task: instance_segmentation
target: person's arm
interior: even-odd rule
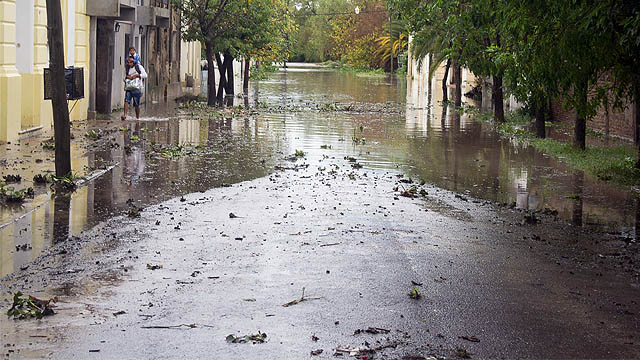
[[[146,71],[142,65],[140,64],[139,63],[140,72],[139,76],[141,77],[139,78],[146,79],[148,75],[147,75]]]

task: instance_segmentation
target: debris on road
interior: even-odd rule
[[[388,329],[379,328],[375,327],[370,327],[366,329],[357,329],[354,331],[354,335],[357,335],[361,333],[378,334],[386,334],[390,332],[390,330]]]
[[[293,300],[282,305],[284,307],[288,307],[294,305],[295,305],[304,301],[315,300],[320,299],[320,297],[309,297],[305,298],[304,294],[305,290],[304,286],[302,289],[302,296],[298,299]]]
[[[355,357],[359,359],[371,359],[371,356],[377,352],[389,348],[395,348],[402,343],[401,342],[395,341],[391,341],[391,342],[374,347],[370,347],[368,343],[365,342],[365,346],[361,346],[352,348],[348,346],[346,347],[337,347],[335,350],[334,356],[340,356],[344,354],[348,354],[350,356]]]
[[[462,348],[457,348],[455,353],[456,357],[464,359],[470,359],[472,354],[467,351],[466,349]]]
[[[260,343],[264,343],[266,341],[267,335],[266,333],[262,333],[259,331],[255,334],[250,334],[242,336],[236,336],[232,334],[231,334],[226,337],[226,341],[230,343],[246,343],[251,342],[254,344]]]
[[[473,336],[459,336],[460,339],[466,340],[472,342],[480,342],[480,341],[477,337]]]
[[[7,312],[8,318],[17,319],[25,319],[33,317],[40,319],[45,316],[55,315],[55,313],[50,305],[58,300],[54,298],[47,300],[42,300],[29,295],[25,295],[21,292],[17,291],[13,297],[13,303]]]
[[[192,324],[167,325],[159,325],[143,326],[140,328],[147,329],[177,329],[182,328],[191,329],[201,327],[213,328],[214,327],[210,325],[206,325],[192,323]]]
[[[408,294],[409,297],[416,300],[421,298],[422,296],[420,292],[417,288],[414,287]]]

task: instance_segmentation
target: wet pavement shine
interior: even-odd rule
[[[11,358],[163,358],[284,359],[350,357],[392,359],[451,358],[640,358],[639,252],[635,234],[636,204],[631,190],[595,181],[525,146],[501,139],[490,126],[465,115],[456,117],[438,104],[443,94],[423,94],[423,85],[393,77],[360,75],[325,69],[292,67],[254,85],[247,101],[253,109],[212,116],[197,110],[149,107],[140,122],[104,120],[75,125],[74,168],[95,176],[70,197],[52,197],[44,187],[22,207],[3,208],[1,287],[7,299],[16,290],[46,298],[57,296],[56,315],[38,320],[11,320],[0,316],[4,357]],[[28,141],[8,146],[4,175],[25,166],[35,173],[51,165],[48,160],[31,164],[32,158],[46,158],[46,149],[29,152]],[[231,343],[228,335],[241,336],[266,332],[265,342]],[[139,219],[125,216],[132,206],[144,208]],[[417,300],[407,295],[415,288],[421,295]],[[533,219],[528,215],[530,209],[541,210]],[[288,157],[299,149],[305,156]],[[98,136],[84,136],[93,128]]]

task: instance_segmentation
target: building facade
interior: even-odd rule
[[[29,134],[52,126],[52,111],[50,101],[44,99],[44,69],[48,66],[47,23],[46,0],[0,0],[0,141],[14,141]],[[85,0],[61,0],[65,49],[65,66],[84,67],[85,93],[88,85],[89,74],[88,70],[89,58],[89,18],[86,14]],[[70,104],[70,120],[86,119],[88,102],[86,98]]]
[[[194,78],[196,84],[200,84],[200,44],[181,42],[178,13],[172,11],[168,0],[61,0],[65,57],[65,66],[83,67],[84,71],[84,99],[69,102],[70,120],[83,120],[101,113],[107,114],[123,106],[124,96],[123,84],[124,74],[124,63],[130,46],[136,47],[149,77],[145,82],[146,90],[142,101],[153,102],[166,101],[180,94],[188,72]],[[44,69],[48,67],[47,19],[46,0],[0,0],[0,141],[7,142],[14,141],[40,131],[51,129],[53,121],[51,102],[44,99]]]
[[[179,95],[186,78],[182,70],[189,71],[197,64],[199,70],[192,75],[199,79],[200,43],[182,43],[180,33],[180,21],[179,14],[172,10],[169,0],[87,0],[87,13],[90,17],[90,51],[92,55],[91,70],[95,75],[90,80],[90,89],[89,110],[90,114],[99,113],[107,113],[122,108],[124,99],[123,80],[125,75],[124,66],[130,47],[135,47],[148,74],[148,78],[145,82],[145,94],[143,101],[155,103],[166,101]],[[191,53],[191,56],[182,55],[184,45],[184,53]],[[181,58],[188,63],[181,65]]]

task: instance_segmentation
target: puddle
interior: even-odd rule
[[[265,176],[287,155],[298,149],[306,152],[308,163],[318,162],[324,155],[337,157],[352,156],[365,166],[384,169],[402,170],[411,178],[471,196],[516,206],[523,209],[557,209],[561,220],[583,226],[595,225],[633,237],[638,205],[629,190],[596,181],[532,149],[501,139],[490,127],[467,116],[452,116],[439,105],[439,86],[433,86],[435,94],[423,93],[424,85],[388,76],[364,76],[322,68],[290,68],[273,75],[269,80],[253,84],[248,99],[235,98],[237,104],[269,108],[266,113],[249,117],[194,119],[187,115],[178,116],[172,104],[143,106],[141,121],[97,120],[74,125],[75,142],[73,148],[73,168],[88,173],[113,167],[68,197],[53,198],[46,186],[35,186],[37,197],[20,206],[1,206],[0,253],[0,276],[5,276],[25,266],[47,246],[77,234],[110,217],[126,213],[130,201],[141,207],[180,195]],[[30,179],[36,174],[53,167],[53,151],[44,149],[39,145],[43,138],[33,138],[0,147],[3,158],[2,176],[19,171],[25,179],[19,187],[32,186]],[[172,159],[162,156],[153,148],[159,145],[179,144],[196,150],[193,154]],[[464,221],[472,217],[462,209],[445,208],[437,200],[429,200],[424,207]],[[99,139],[112,145],[93,148],[91,139],[83,139],[87,129],[112,129]]]

